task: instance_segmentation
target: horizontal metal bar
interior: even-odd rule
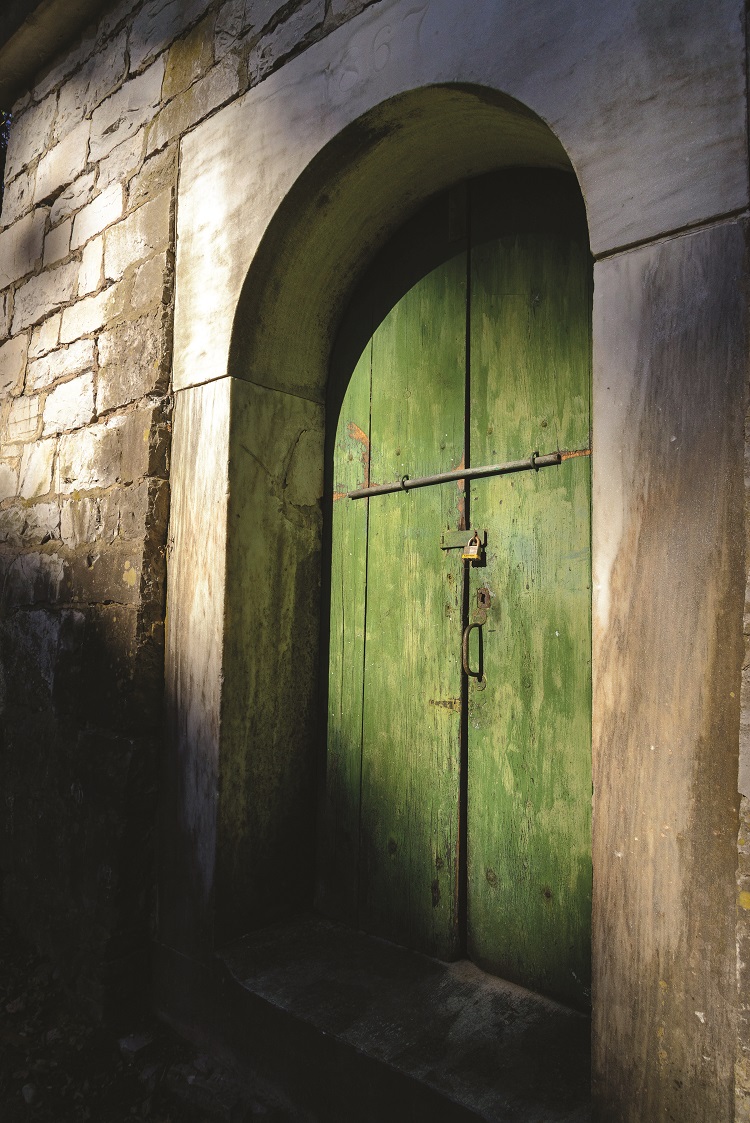
[[[473,536],[474,531],[464,530],[448,530],[441,534],[440,548],[444,550],[459,549],[463,549],[467,546],[468,539],[467,535]],[[487,542],[487,529],[481,531],[477,531],[482,548],[486,548]]]
[[[348,492],[347,497],[351,499],[359,499],[376,495],[409,490],[439,484],[462,480],[514,473],[558,465],[564,460],[580,456],[590,455],[590,448],[565,452],[557,452],[540,455],[537,451],[526,459],[472,468],[468,468],[412,479],[406,475],[399,481],[386,484],[372,486]]]

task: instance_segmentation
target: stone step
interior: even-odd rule
[[[309,1119],[353,1123],[461,1123],[479,1119],[499,1123],[586,1123],[590,1118],[590,1021],[586,1016],[485,973],[468,961],[447,964],[310,915],[250,933],[220,953],[223,978],[218,990],[234,1029],[233,1055],[251,1057],[257,1072],[280,1087]]]

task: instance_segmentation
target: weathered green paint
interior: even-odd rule
[[[492,600],[484,635],[485,690],[470,686],[468,724],[468,953],[476,962],[496,973],[583,1005],[589,1000],[591,885],[590,459],[582,456],[536,473],[471,482],[471,524],[489,530],[485,567],[470,568],[470,607],[475,607],[477,588],[488,587]],[[470,354],[470,445],[473,464],[517,457],[539,450],[588,448],[589,435],[590,337],[590,275],[587,247],[566,238],[524,233],[482,243],[472,251]]]
[[[367,505],[341,501],[349,489],[366,485],[370,471],[370,401],[372,340],[366,347],[354,371],[343,402],[336,436],[334,463],[332,533],[328,715],[325,809],[321,835],[323,857],[317,904],[327,915],[352,923],[356,922],[359,855],[362,715],[367,551]]]
[[[438,547],[440,530],[457,524],[459,492],[455,485],[409,493],[393,503],[369,500],[369,517],[361,836],[360,923],[369,931],[446,958],[458,953],[457,892],[460,714],[444,703],[461,697],[455,638],[461,626],[460,567]],[[372,482],[457,468],[464,457],[464,384],[466,312],[466,258],[464,252],[431,272],[402,298],[375,332],[373,343],[372,391]]]
[[[461,561],[460,551],[441,549],[441,537],[466,525],[462,487],[450,484],[353,503],[343,498],[334,500],[327,787],[324,833],[336,852],[323,851],[321,907],[376,934],[446,958],[467,952],[488,969],[581,1004],[587,1001],[590,976],[591,843],[590,670],[590,460],[582,456],[536,474],[474,481],[469,492],[469,525],[488,532],[487,565],[474,568]],[[456,469],[464,461],[468,401],[471,463],[488,463],[550,450],[589,447],[590,265],[585,238],[527,228],[508,235],[508,214],[493,225],[493,198],[478,194],[472,216],[475,245],[431,270],[396,303],[377,328],[354,373],[341,411],[334,455],[335,495],[365,482],[365,473],[351,446],[353,426],[370,436],[369,483]],[[462,732],[461,638],[464,626],[463,579],[469,581],[469,613],[478,588],[488,586],[493,600],[482,639],[486,690],[471,688]],[[466,845],[466,880],[459,865]],[[357,633],[364,621],[364,652]]]

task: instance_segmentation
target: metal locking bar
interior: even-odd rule
[[[565,452],[557,452],[541,455],[535,451],[528,459],[511,461],[504,463],[456,470],[412,479],[408,476],[403,476],[400,481],[379,485],[375,485],[347,492],[348,499],[359,499],[376,495],[408,490],[455,481],[480,478],[497,475],[508,474],[558,465],[564,460],[580,456],[590,455],[590,448]]]

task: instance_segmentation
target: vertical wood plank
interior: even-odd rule
[[[479,586],[488,586],[493,600],[484,633],[485,690],[470,689],[468,764],[468,953],[486,969],[584,1006],[588,1002],[590,983],[591,844],[590,655],[590,461],[581,457],[535,474],[474,482],[470,495],[471,524],[488,530],[487,565],[471,571],[472,597]],[[484,243],[473,250],[471,285],[471,456],[474,463],[526,456],[533,452],[589,446],[590,314],[589,260],[586,246],[568,239],[527,233]]]
[[[451,486],[381,497],[370,503],[363,752],[360,890],[360,924],[368,930],[421,951],[449,958],[458,953],[458,861],[460,733],[460,563],[440,550],[440,529],[457,526],[459,490]],[[464,456],[465,279],[466,259],[463,252],[431,272],[405,295],[381,324],[373,338],[372,411],[372,482],[455,468]]]
[[[332,534],[326,776],[319,882],[317,904],[327,915],[355,925],[357,919],[365,618],[367,563],[367,501],[351,502],[345,492],[368,484],[370,472],[370,401],[372,344],[370,340],[354,370],[341,407],[334,446]]]

